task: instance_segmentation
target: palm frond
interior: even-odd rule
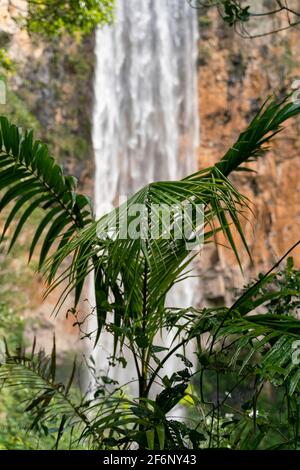
[[[155,323],[159,322],[164,306],[167,293],[182,275],[194,256],[187,248],[187,240],[183,237],[179,239],[164,236],[170,232],[176,223],[175,217],[171,219],[164,228],[163,233],[159,238],[139,236],[136,240],[121,235],[123,228],[127,231],[132,221],[131,210],[135,204],[141,204],[146,208],[145,219],[151,221],[155,211],[155,205],[162,207],[183,206],[188,202],[194,207],[202,203],[203,208],[203,218],[204,242],[214,235],[218,231],[223,231],[239,262],[239,255],[231,227],[235,228],[250,255],[240,221],[240,217],[248,206],[248,201],[233,186],[226,177],[246,161],[251,161],[265,151],[265,145],[281,128],[282,123],[300,112],[299,104],[289,103],[287,98],[279,102],[273,101],[267,102],[235,144],[215,166],[195,173],[180,181],[151,183],[139,191],[123,205],[103,217],[98,221],[85,229],[56,255],[62,260],[73,252],[73,263],[70,269],[70,289],[76,285],[77,279],[71,274],[82,270],[85,274],[85,268],[88,264],[88,259],[93,259],[98,284],[100,303],[97,307],[98,323],[98,338],[108,311],[115,311],[115,319],[121,324],[140,322],[140,313],[143,311],[155,316]],[[115,300],[111,301],[111,294],[114,290],[118,292],[118,306]],[[197,231],[195,214],[191,218],[192,231]],[[60,285],[59,279],[54,286]],[[80,250],[83,245],[86,250]]]
[[[268,99],[253,119],[247,129],[241,133],[235,144],[230,148],[219,162],[214,166],[213,171],[219,171],[226,176],[235,171],[244,163],[255,160],[263,155],[268,149],[267,145],[273,137],[283,130],[282,124],[290,118],[299,114],[300,110],[299,102],[291,100],[291,95],[289,95],[282,100]]]
[[[88,197],[76,192],[77,180],[71,176],[64,176],[62,169],[54,160],[49,153],[47,146],[38,140],[34,140],[32,131],[24,131],[11,124],[6,118],[0,117],[0,190],[6,190],[0,201],[0,212],[9,206],[11,207],[2,232],[1,241],[4,240],[13,222],[18,221],[12,233],[8,251],[12,249],[22,230],[30,217],[37,208],[42,209],[45,213],[37,228],[30,247],[29,256],[30,261],[38,242],[42,242],[39,258],[39,269],[41,269],[53,245],[60,239],[59,248],[65,246],[74,236],[77,231],[87,225],[93,219],[90,201]],[[59,258],[53,256],[48,281],[52,280],[56,273],[59,265]]]
[[[75,287],[78,280],[72,273],[82,271],[92,257],[95,268],[99,299],[97,312],[99,331],[105,322],[106,312],[114,310],[125,327],[127,320],[134,323],[140,321],[140,312],[146,310],[155,314],[158,321],[165,303],[166,295],[197,253],[190,250],[188,237],[182,230],[178,239],[174,234],[178,221],[172,213],[166,222],[157,208],[166,207],[178,207],[183,213],[186,205],[190,204],[192,209],[189,222],[192,232],[203,231],[203,242],[207,240],[219,230],[223,230],[231,234],[229,223],[225,218],[225,213],[234,225],[237,225],[239,211],[247,206],[247,200],[237,192],[226,178],[219,179],[215,178],[211,181],[203,179],[196,181],[162,182],[149,184],[120,207],[85,229],[56,255],[63,259],[71,253],[75,253],[70,271],[64,275],[72,279],[70,288]],[[144,221],[150,221],[144,234],[135,238],[128,234],[133,219],[132,210],[139,204],[145,209]],[[156,214],[161,229],[157,236],[151,237],[151,222]],[[111,303],[108,294],[118,292],[117,308],[115,308],[116,299]],[[197,218],[197,206],[202,212],[201,227]],[[146,292],[144,282],[146,274],[147,278]],[[215,217],[219,222],[218,227],[215,226]],[[228,240],[233,243],[233,235]],[[62,281],[58,280],[56,286]]]
[[[4,234],[22,208],[22,214],[11,241],[12,247],[29,215],[39,206],[47,212],[36,232],[30,251],[31,256],[40,238],[47,228],[40,254],[40,268],[44,269],[47,279],[51,284],[48,292],[65,280],[68,285],[60,302],[75,288],[76,303],[80,296],[88,271],[95,270],[95,288],[97,304],[98,338],[109,311],[113,312],[117,325],[124,326],[129,322],[139,325],[141,312],[155,316],[155,322],[160,320],[168,291],[182,276],[194,255],[187,247],[187,238],[166,237],[176,225],[176,217],[172,216],[165,224],[159,237],[144,237],[142,233],[135,240],[121,235],[123,228],[127,231],[133,218],[130,212],[136,203],[146,208],[145,219],[150,222],[155,212],[155,205],[168,207],[175,206],[184,207],[188,202],[194,208],[201,204],[203,208],[203,240],[207,241],[219,231],[223,232],[239,262],[239,255],[232,230],[234,226],[250,256],[240,221],[240,217],[248,206],[248,201],[233,186],[227,178],[231,172],[239,169],[243,163],[254,160],[265,151],[266,145],[274,135],[282,129],[283,122],[300,112],[300,103],[290,103],[287,98],[281,101],[268,101],[240,136],[235,144],[215,166],[195,173],[180,181],[151,183],[137,193],[125,204],[93,223],[87,197],[76,194],[74,178],[64,177],[61,170],[49,155],[47,147],[39,142],[33,142],[32,132],[22,133],[5,119],[1,120],[0,188],[9,188],[2,201],[3,208],[14,199],[15,204],[7,220]],[[68,255],[72,255],[70,266],[56,278],[57,269]],[[58,236],[61,240],[54,255],[47,259],[50,248]],[[199,231],[194,210],[190,220],[193,232]]]

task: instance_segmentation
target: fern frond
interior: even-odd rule
[[[77,431],[86,429],[90,424],[82,401],[74,401],[74,396],[71,395],[71,387],[74,380],[76,369],[76,361],[74,361],[72,370],[69,379],[66,384],[55,381],[56,371],[56,349],[54,340],[51,356],[47,357],[42,350],[35,354],[35,343],[34,341],[31,354],[28,356],[23,348],[19,348],[16,354],[11,353],[6,344],[5,351],[5,357],[0,366],[0,382],[2,387],[7,387],[22,391],[27,390],[29,396],[26,400],[26,412],[30,413],[32,420],[31,425],[31,429],[41,426],[49,427],[49,423],[60,421],[59,431],[56,443],[57,448],[63,430],[76,428]]]

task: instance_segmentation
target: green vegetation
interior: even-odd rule
[[[35,132],[40,132],[40,124],[37,119],[32,112],[30,112],[26,103],[17,93],[8,88],[7,93],[7,102],[5,106],[5,110],[6,114],[10,119],[14,119],[17,125],[24,126],[35,130]]]
[[[46,2],[42,0],[29,1],[29,15],[27,23],[28,29],[32,32],[50,36],[58,35],[64,33],[73,34],[88,34],[92,32],[97,25],[101,25],[111,23],[113,19],[114,5],[114,0],[74,0],[70,1],[62,0],[50,0]]]
[[[15,18],[31,32],[52,39],[53,52],[48,65],[54,77],[66,72],[76,91],[76,103],[69,104],[70,90],[64,91],[59,80],[53,85],[53,95],[60,104],[68,103],[68,114],[58,126],[54,119],[49,133],[34,115],[40,115],[33,95],[45,83],[35,84],[35,89],[18,92],[7,89],[7,100],[0,123],[0,155],[1,271],[0,335],[6,338],[1,348],[0,387],[0,449],[127,449],[134,445],[144,449],[220,448],[243,449],[299,449],[300,374],[297,361],[300,336],[300,271],[294,268],[291,257],[284,268],[277,264],[238,294],[233,305],[210,308],[176,308],[166,302],[169,291],[184,278],[195,253],[187,249],[187,239],[142,237],[142,228],[137,239],[123,239],[121,219],[126,216],[126,229],[133,222],[131,209],[137,204],[144,204],[149,231],[155,204],[184,206],[202,204],[204,208],[205,243],[213,242],[216,233],[222,232],[240,264],[240,254],[236,245],[236,234],[251,257],[241,222],[249,202],[232,184],[228,177],[234,171],[252,171],[242,166],[263,155],[269,142],[282,128],[283,122],[300,113],[300,106],[289,101],[268,101],[235,143],[215,166],[195,173],[180,181],[152,183],[143,188],[125,204],[96,222],[90,198],[78,192],[76,178],[65,174],[57,163],[70,156],[80,160],[88,153],[90,128],[84,112],[86,89],[76,86],[92,75],[92,60],[86,58],[83,39],[97,26],[112,23],[114,11],[114,0],[53,0],[46,2],[29,0],[28,19]],[[67,297],[74,295],[74,308],[67,313],[74,316],[74,323],[93,344],[101,343],[104,333],[113,335],[113,346],[108,359],[109,371],[99,370],[92,356],[85,367],[93,379],[88,392],[79,390],[77,380],[79,359],[57,357],[55,340],[50,358],[29,344],[25,334],[25,320],[20,306],[25,304],[26,283],[34,277],[34,268],[43,275],[48,285],[47,294],[60,287],[63,291],[55,309],[58,313]],[[223,20],[237,31],[250,37],[245,28],[249,21],[260,15],[246,1],[232,0],[206,1],[190,0],[198,8],[201,27],[209,27],[213,21],[208,11],[216,6]],[[90,311],[96,318],[96,331],[77,311],[84,284],[93,270],[96,307]],[[135,366],[136,395],[113,379],[112,368],[126,368],[129,354]],[[4,35],[0,50],[0,77],[6,80],[18,70],[3,45],[8,39]],[[288,3],[275,2],[280,6],[263,14],[275,16],[283,11],[289,12],[290,27],[299,23],[293,19],[300,15],[290,9]],[[175,357],[181,360],[183,369],[166,374],[162,366]],[[34,139],[32,131],[23,131],[17,127],[32,129],[53,148],[57,158],[55,163],[45,143]],[[282,57],[292,71],[295,64],[287,47]],[[27,252],[32,266],[24,276],[22,259]],[[18,270],[11,272],[8,263],[14,257],[19,261]],[[171,235],[176,220],[173,215],[165,229]],[[176,335],[170,347],[161,346],[170,334]],[[189,220],[194,231],[198,229],[194,213]],[[71,41],[70,51],[62,47],[67,36]],[[175,417],[183,408],[187,414],[184,420]],[[195,365],[194,354],[189,354],[190,347],[197,352]]]
[[[245,0],[187,0],[191,7],[199,10],[199,23],[204,26],[210,26],[206,19],[209,11],[215,9],[223,21],[229,26],[233,28],[237,34],[244,38],[249,38],[260,37],[266,35],[275,34],[288,29],[299,26],[300,22],[300,12],[295,6],[294,2],[287,0],[283,1],[279,0],[272,0],[264,2],[256,3]],[[270,29],[264,32],[256,33],[252,33],[249,25],[250,21],[261,23],[265,22],[268,17],[270,18]],[[274,19],[279,20],[279,26],[275,27],[271,24]],[[280,23],[283,19],[282,25]]]
[[[32,430],[37,432],[35,444],[22,442],[25,447],[33,445],[60,448],[127,449],[134,444],[144,449],[161,449],[229,447],[234,449],[279,448],[299,448],[299,370],[294,358],[295,342],[300,340],[300,322],[297,318],[300,275],[289,258],[286,268],[276,274],[278,263],[242,292],[231,307],[195,309],[192,305],[180,310],[167,304],[167,295],[174,285],[186,276],[186,270],[196,253],[190,251],[187,238],[178,239],[174,237],[175,214],[167,222],[158,214],[160,224],[165,230],[157,237],[146,236],[139,221],[139,237],[123,237],[124,223],[127,231],[135,220],[132,214],[135,204],[142,204],[145,209],[144,219],[148,222],[146,234],[150,235],[153,210],[159,205],[184,207],[188,204],[204,206],[204,243],[211,242],[218,231],[223,233],[240,263],[232,227],[240,237],[245,248],[251,257],[240,219],[249,204],[227,178],[234,171],[246,170],[243,165],[261,157],[272,137],[282,130],[282,123],[300,113],[300,106],[287,98],[282,101],[268,101],[233,145],[219,162],[180,181],[151,183],[134,195],[123,205],[96,221],[89,198],[77,192],[76,178],[65,175],[51,156],[46,145],[34,140],[32,131],[21,131],[4,117],[0,121],[0,189],[5,191],[0,207],[7,212],[1,240],[10,232],[8,251],[12,250],[31,216],[37,211],[41,216],[28,250],[30,259],[40,245],[37,267],[48,283],[48,293],[61,286],[63,291],[56,307],[57,312],[73,290],[75,323],[95,345],[101,341],[104,329],[114,336],[109,361],[112,367],[126,367],[128,356],[125,351],[130,351],[136,368],[137,396],[132,396],[109,375],[97,371],[92,358],[88,368],[93,377],[92,391],[82,397],[74,386],[78,362],[75,360],[66,379],[58,378],[55,341],[50,358],[32,348],[19,347],[15,353],[15,341],[5,349],[0,372],[2,385],[23,394]],[[97,317],[97,331],[89,331],[86,321],[78,317],[76,311],[85,280],[93,269],[96,306],[91,313]],[[276,389],[284,404],[283,411],[273,416],[265,398]],[[168,360],[176,356],[182,360],[182,369],[165,376],[163,367]],[[169,349],[159,345],[158,336],[167,334],[175,331],[175,339]],[[181,405],[194,411],[185,421],[175,419],[176,411]],[[186,349],[189,344],[197,344],[197,365],[195,370]],[[189,221],[194,233],[198,230],[196,213],[192,213]]]
[[[24,401],[27,395],[26,391],[14,391],[11,394],[11,390],[2,388],[1,392],[0,409],[0,450],[9,449],[36,449],[39,445],[39,437],[37,432],[27,432],[30,426],[30,421],[29,416],[24,415]],[[20,319],[16,313],[3,302],[0,305],[0,332],[2,339],[5,334],[7,341],[15,351],[21,345],[23,341],[24,321]],[[43,447],[46,444],[43,441]],[[1,347],[3,350],[4,343]]]
[[[24,413],[24,408],[26,408],[26,402],[31,398],[32,394],[29,387],[14,387],[13,389],[4,387],[2,382],[1,386],[0,405],[0,450],[20,450],[51,449],[55,448],[56,443],[57,431],[60,423],[60,419],[55,417],[47,423],[48,427],[37,426],[32,430],[32,420],[29,414]],[[20,355],[20,348],[24,341],[24,332],[25,320],[21,319],[13,309],[8,307],[7,303],[1,302],[0,307],[0,334],[2,338],[5,336],[7,343],[16,356]],[[71,441],[76,438],[66,431],[60,442],[60,449],[69,449]],[[78,390],[74,386],[72,392],[74,396],[78,395]],[[84,449],[84,447],[77,442],[76,449]],[[3,348],[5,343],[1,344],[1,354],[4,354]],[[79,436],[76,436],[77,441]]]
[[[290,360],[284,356],[284,337],[277,343],[279,347],[276,354],[272,338],[273,333],[269,330],[270,347],[266,336],[260,340],[248,343],[247,337],[239,337],[235,334],[239,330],[238,319],[236,319],[236,332],[232,330],[233,336],[226,334],[227,342],[220,347],[216,356],[200,355],[199,360],[202,365],[201,374],[193,378],[193,404],[189,407],[193,417],[195,402],[204,407],[205,413],[202,426],[205,430],[206,442],[211,438],[211,445],[218,447],[223,446],[235,449],[278,449],[299,448],[297,433],[298,420],[297,411],[299,404],[298,392],[289,393],[288,387],[290,382],[286,380],[288,373],[283,366]],[[259,297],[269,299],[264,304],[265,326],[269,321],[277,318],[283,324],[297,317],[300,299],[300,271],[294,268],[292,258],[288,258],[286,266],[268,279],[266,283],[258,281],[260,286],[255,296],[255,302],[259,303]],[[211,419],[214,415],[215,422],[220,421],[214,433],[210,433]],[[248,292],[255,284],[250,283],[240,295]],[[293,354],[294,350],[288,347],[288,355]],[[298,374],[296,366],[294,374]]]
[[[14,63],[11,60],[6,50],[6,49],[1,47],[0,50],[0,71],[3,70],[7,72],[11,72],[14,71],[15,67]]]

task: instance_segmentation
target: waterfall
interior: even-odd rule
[[[199,135],[196,60],[198,34],[196,13],[185,0],[118,0],[116,7],[115,25],[97,29],[95,50],[96,56],[95,87],[95,99],[93,119],[93,142],[95,158],[95,201],[96,213],[99,217],[114,207],[120,197],[129,196],[149,182],[157,180],[174,180],[193,172],[196,167],[196,151]],[[191,304],[193,289],[190,284],[184,283],[172,295],[173,305],[184,306]]]

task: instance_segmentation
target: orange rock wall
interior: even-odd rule
[[[283,96],[290,91],[293,81],[300,78],[300,30],[295,28],[277,34],[254,39],[243,39],[221,21],[213,11],[206,26],[200,24],[201,36],[199,43],[199,111],[201,119],[201,143],[198,156],[199,167],[203,168],[212,164],[224,154],[228,147],[232,145],[263,102],[272,93]],[[198,301],[202,303],[229,302],[233,293],[233,286],[239,287],[260,272],[268,270],[300,236],[300,120],[294,119],[288,123],[287,128],[275,138],[267,155],[251,166],[258,174],[240,173],[232,175],[231,179],[240,191],[251,199],[253,212],[248,214],[249,221],[243,223],[254,261],[254,267],[242,247],[241,252],[245,276],[243,277],[230,250],[220,246],[216,249],[212,246],[204,250],[200,258],[201,290]],[[264,33],[277,25],[268,18],[261,25]],[[293,252],[296,263],[300,266],[300,247]]]

